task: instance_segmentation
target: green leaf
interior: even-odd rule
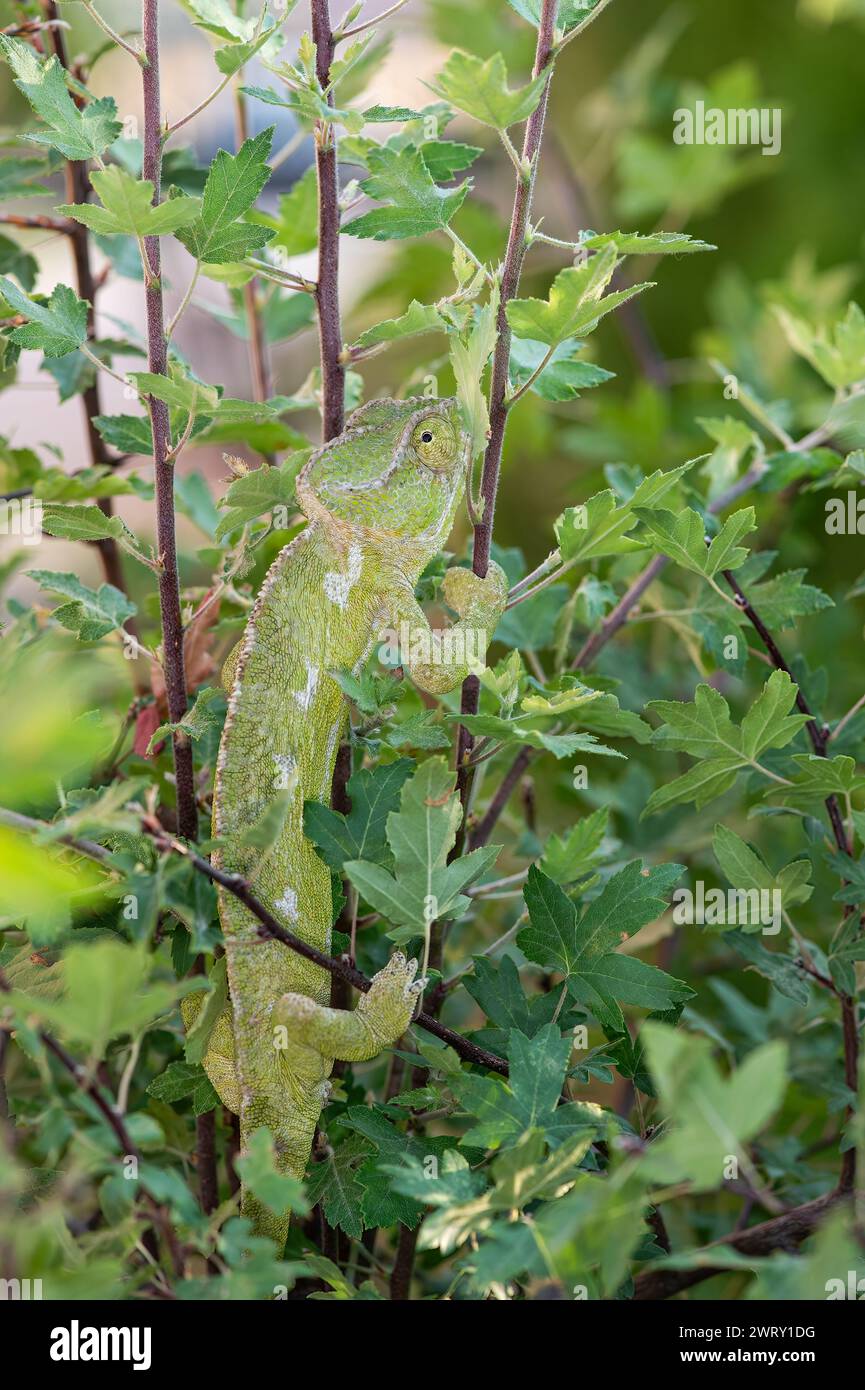
[[[221,149],[211,164],[205,185],[200,214],[194,221],[179,230],[178,238],[196,259],[204,263],[223,264],[241,260],[273,239],[273,230],[241,220],[250,211],[271,176],[267,160],[271,147],[274,127],[270,127],[245,141],[235,156]]]
[[[600,0],[563,0],[558,8],[557,23],[565,34],[578,24],[584,21],[600,2]],[[511,7],[523,18],[538,28],[540,21],[543,0],[507,0]]]
[[[135,538],[120,517],[106,516],[96,505],[64,505],[52,503],[46,506],[43,513],[43,527],[49,534],[67,539],[90,541],[111,537],[117,540],[134,554],[138,555]]]
[[[217,412],[219,404],[218,394],[215,388],[199,381],[189,375],[179,363],[171,363],[168,375],[148,372],[129,373],[129,378],[142,395],[149,395],[167,404],[171,409],[182,411],[195,417],[204,416],[213,417]]]
[[[643,548],[644,543],[628,536],[638,522],[637,507],[653,506],[671,491],[693,464],[693,460],[666,471],[657,470],[642,480],[629,498],[623,501],[609,488],[589,498],[586,503],[567,508],[556,520],[554,529],[563,561],[599,559],[610,555],[626,554]]]
[[[346,860],[361,860],[381,864],[389,863],[390,855],[386,835],[387,817],[398,807],[400,791],[415,766],[410,759],[403,758],[376,768],[360,768],[349,780],[346,786],[352,809],[346,816],[314,801],[304,802],[304,833],[315,845],[330,868],[340,873]]]
[[[823,758],[813,755],[795,755],[792,760],[798,771],[789,786],[773,786],[767,794],[778,797],[787,805],[798,809],[814,811],[828,797],[834,795],[844,797],[851,795],[865,787],[865,776],[856,772],[856,761],[852,757],[841,755],[830,758]]]
[[[137,454],[147,456],[152,454],[152,435],[149,417],[145,415],[139,416],[120,415],[116,416],[97,415],[94,419],[94,423],[104,441],[122,453]]]
[[[579,752],[619,758],[625,758],[624,754],[597,741],[593,734],[580,732],[566,733],[548,732],[533,726],[528,717],[508,719],[492,715],[462,715],[454,712],[446,717],[462,724],[473,733],[507,744],[523,744],[552,753],[558,759],[568,758]]]
[[[527,996],[523,989],[516,964],[510,956],[504,956],[498,969],[486,956],[474,956],[473,972],[465,977],[466,988],[494,1027],[506,1033],[513,1028],[528,1037],[533,1037],[540,1028],[551,1022],[558,1005],[560,990],[551,990],[546,993]],[[483,1041],[490,1046],[487,1031]]]
[[[98,590],[93,590],[82,583],[74,573],[33,570],[25,572],[46,590],[63,596],[69,601],[55,608],[53,615],[63,626],[77,633],[81,641],[96,641],[113,630],[122,629],[125,622],[137,611],[126,595],[111,584],[103,583]]]
[[[541,73],[522,88],[508,89],[505,62],[501,53],[496,53],[485,61],[469,53],[454,51],[435,81],[426,85],[448,103],[483,123],[501,131],[514,124],[525,121],[538,105],[548,77],[546,72]]]
[[[184,1061],[176,1061],[169,1064],[165,1071],[155,1078],[147,1087],[147,1093],[158,1100],[171,1104],[188,1096],[192,1101],[193,1115],[198,1116],[216,1108],[220,1099],[201,1065],[194,1065]]]
[[[786,1086],[787,1045],[782,1042],[771,1042],[753,1051],[728,1078],[721,1075],[712,1057],[712,1044],[708,1039],[676,1030],[658,1023],[647,1022],[641,1030],[664,1112],[672,1117],[672,1130],[651,1144],[641,1160],[641,1171],[665,1184],[689,1180],[698,1191],[720,1188],[725,1178],[725,1166],[732,1155],[748,1162],[747,1142],[759,1133],[781,1102]]]
[[[552,835],[546,842],[540,867],[544,874],[560,885],[574,882],[591,873],[601,855],[602,846],[607,830],[609,808],[601,807],[592,813],[581,818],[566,835]]]
[[[4,158],[0,163],[0,200],[5,201],[17,198],[39,196],[43,196],[51,193],[50,187],[37,181],[39,176],[48,176],[49,172],[46,161],[42,157],[23,159],[6,158],[4,154]]]
[[[499,302],[499,288],[496,284],[487,302],[476,314],[467,334],[451,338],[450,359],[455,378],[462,419],[471,440],[472,456],[479,454],[486,445],[489,429],[489,414],[487,397],[483,387],[483,377],[487,362],[495,346],[497,331],[497,318]]]
[[[424,305],[413,299],[405,313],[396,318],[382,321],[362,333],[353,346],[357,348],[366,348],[434,331],[445,331],[446,326],[436,305]]]
[[[655,790],[647,803],[643,817],[678,802],[694,801],[698,808],[730,788],[741,769],[754,765],[766,749],[785,747],[808,720],[806,715],[788,713],[795,703],[797,688],[785,671],[776,671],[769,677],[739,729],[733,724],[727,702],[719,692],[704,683],[697,687],[694,702],[652,701],[646,708],[655,709],[665,723],[653,736],[653,743],[672,751],[685,752],[704,761],[681,776]]]
[[[371,151],[368,159],[369,175],[360,185],[365,194],[386,204],[352,220],[342,229],[349,235],[367,239],[386,240],[421,236],[446,227],[463,202],[469,188],[468,180],[452,190],[442,189],[434,182],[420,152],[412,147],[400,150],[381,145]]]
[[[66,1037],[87,1045],[95,1056],[101,1056],[112,1038],[125,1035],[137,1036],[171,1008],[178,996],[196,987],[194,980],[175,985],[148,982],[153,961],[144,948],[130,946],[116,939],[69,947],[65,954],[64,975],[65,991],[62,999],[56,1001],[27,997],[26,1007]]]
[[[781,907],[785,910],[808,901],[813,894],[813,886],[808,881],[811,870],[810,860],[798,860],[787,865],[776,875],[769,870],[755,850],[727,826],[720,824],[715,827],[713,843],[714,854],[729,883],[735,888],[745,890],[755,889],[780,894]]]
[[[455,777],[443,758],[434,757],[422,762],[412,777],[401,785],[400,811],[391,811],[387,818],[387,839],[394,857],[395,870],[393,874],[376,863],[357,859],[343,863],[343,872],[375,910],[395,926],[405,928],[407,933],[390,934],[399,941],[424,932],[431,920],[458,917],[470,904],[462,891],[489,868],[499,853],[499,846],[486,846],[448,864],[447,857],[454,843],[463,810],[454,788]]]
[[[614,245],[619,255],[642,255],[689,254],[718,249],[714,245],[695,239],[684,233],[661,232],[646,234],[617,231],[594,234],[580,239],[580,247],[590,250],[600,250],[607,245]]]
[[[13,275],[25,290],[31,291],[35,285],[38,272],[38,262],[27,250],[9,237],[0,234],[0,275]]]
[[[249,522],[280,507],[293,511],[297,509],[295,486],[296,478],[308,455],[309,450],[298,450],[288,456],[276,467],[264,465],[234,480],[217,504],[224,513],[220,520],[214,537],[218,541]]]
[[[629,287],[602,297],[615,271],[618,262],[615,247],[610,245],[579,267],[567,267],[557,275],[551,287],[548,299],[513,299],[507,304],[506,312],[510,327],[517,336],[555,346],[570,338],[585,336],[592,332],[600,318],[651,286],[647,283]]]
[[[684,866],[673,864],[646,869],[636,860],[611,878],[579,921],[575,905],[557,884],[535,866],[531,866],[524,894],[531,925],[518,934],[517,943],[528,959],[565,975],[571,995],[595,1014],[603,1025],[621,1033],[625,1028],[618,1002],[665,1010],[693,995],[688,986],[635,958],[618,955],[615,948],[641,928],[657,918],[667,907],[666,895],[680,876]]]
[[[102,203],[101,207],[89,203],[59,206],[58,212],[79,222],[95,232],[104,235],[125,234],[144,237],[172,233],[194,221],[199,214],[201,204],[199,199],[182,195],[153,206],[154,184],[148,180],[135,180],[117,164],[103,171],[95,171],[90,179]]]
[[[842,390],[859,382],[865,377],[865,315],[859,305],[850,301],[843,319],[838,318],[830,328],[822,327],[815,329],[782,306],[775,306],[775,311],[792,347],[810,362],[827,383],[836,390]]]
[[[222,699],[224,693],[217,688],[205,687],[198,691],[194,704],[179,722],[161,724],[150,738],[147,751],[149,755],[155,745],[176,733],[181,733],[197,741],[220,722],[217,714],[211,706]]]
[[[24,348],[41,350],[47,357],[61,357],[79,347],[87,339],[87,303],[79,298],[70,287],[60,284],[55,286],[48,300],[43,302],[31,298],[7,278],[0,276],[0,293],[13,310],[27,318],[30,322],[14,329],[9,336],[13,342]]]
[[[45,124],[48,129],[23,137],[36,143],[52,147],[70,160],[81,161],[97,157],[122,134],[115,101],[108,97],[89,101],[81,108],[77,107],[68,90],[66,73],[56,56],[42,61],[31,46],[0,34],[0,52],[12,69],[16,85]]]
[[[740,567],[748,557],[748,551],[737,543],[748,533],[756,528],[755,511],[753,507],[744,508],[731,515],[707,548],[705,541],[705,525],[701,515],[688,507],[678,514],[661,509],[652,511],[637,506],[635,511],[654,547],[685,568],[707,579],[713,578],[720,570]]]
[[[796,964],[792,956],[776,951],[769,951],[757,937],[739,930],[724,934],[723,940],[740,954],[783,995],[799,1004],[807,1004],[810,992],[809,979]]]
[[[255,220],[272,229],[274,233],[272,245],[280,247],[288,256],[299,255],[315,249],[318,243],[318,211],[317,178],[315,166],[311,165],[300,177],[289,192],[280,196],[276,216],[261,213],[255,214]]]
[[[217,49],[214,55],[215,62],[220,72],[226,76],[231,76],[238,72],[281,30],[278,23],[244,42],[227,44]],[[282,46],[277,38],[274,44]]]
[[[341,1229],[352,1239],[360,1239],[365,1228],[362,1210],[364,1190],[357,1178],[357,1171],[373,1151],[371,1145],[359,1134],[354,1134],[334,1148],[329,1150],[324,1158],[311,1166],[307,1183],[307,1195],[310,1203],[321,1205],[329,1225]]]
[[[589,1140],[602,1128],[600,1107],[589,1105],[558,1105],[573,1043],[569,1036],[562,1037],[557,1026],[550,1022],[529,1038],[515,1030],[510,1031],[508,1044],[509,1076],[507,1081],[498,1076],[481,1076],[463,1072],[449,1079],[449,1086],[461,1103],[479,1122],[461,1138],[461,1145],[494,1149],[515,1144],[528,1130],[539,1129],[554,1143],[581,1137]]]
[[[568,339],[555,348],[547,364],[531,384],[530,391],[547,401],[563,401],[576,399],[582,390],[594,388],[613,378],[614,374],[588,362],[579,360],[572,354],[581,346],[575,339]],[[514,337],[511,343],[509,371],[513,386],[519,387],[529,380],[547,357],[548,351],[545,343]]]

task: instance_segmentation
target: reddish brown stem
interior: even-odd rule
[[[187,846],[167,836],[156,821],[147,817],[143,826],[161,849],[181,854],[201,873],[222,886],[244,904],[260,923],[263,935],[280,941],[292,950],[363,993],[371,988],[371,980],[345,960],[327,955],[284,928],[254,894],[248,882],[239,876],[219,869]],[[508,1065],[503,1059],[481,1047],[424,1012],[414,1018],[414,1023],[447,1043],[465,1060],[503,1075],[508,1075]]]
[[[522,152],[523,171],[517,173],[511,221],[502,275],[497,325],[497,340],[493,358],[490,391],[490,431],[481,476],[482,514],[474,529],[473,570],[478,576],[485,576],[488,568],[508,409],[507,404],[511,334],[506,312],[507,303],[517,295],[526,250],[529,221],[551,79],[558,0],[542,0],[533,73],[534,78],[549,68],[549,76],[538,105],[526,123]],[[475,740],[462,724],[458,729],[457,750],[458,784],[463,806],[467,805],[473,773],[465,765]],[[468,715],[477,714],[480,685],[476,677],[470,675],[462,685],[461,712]]]
[[[708,1256],[714,1248],[721,1253],[726,1249],[732,1248],[744,1255],[761,1256],[769,1255],[776,1250],[786,1251],[796,1247],[816,1230],[826,1215],[840,1201],[840,1193],[833,1192],[766,1222],[739,1232],[735,1232],[705,1249]],[[723,1267],[707,1265],[697,1268],[668,1270],[661,1268],[637,1276],[633,1296],[635,1300],[662,1300],[725,1271]]]
[[[340,220],[337,153],[335,131],[332,122],[319,122],[315,132],[316,164],[318,187],[318,237],[319,263],[316,292],[320,346],[322,406],[322,441],[326,442],[342,432],[344,421],[345,368],[341,360],[342,342],[339,296],[339,242]],[[328,0],[311,0],[312,37],[316,45],[316,73],[323,90],[328,86],[335,47],[331,25]]]
[[[188,710],[174,512],[174,465],[169,456],[171,445],[168,405],[150,396],[148,406],[150,414],[155,468],[158,559],[160,563],[159,586],[166,691],[170,722],[179,724]],[[143,69],[144,123],[143,177],[153,183],[155,204],[160,200],[162,161],[161,103],[158,30],[159,0],[143,0],[142,16],[145,62]],[[145,289],[149,372],[167,376],[168,354],[164,322],[160,238],[148,236],[145,240]],[[173,739],[178,831],[185,838],[194,839],[198,830],[191,743],[187,737],[175,732]]]
[[[400,1231],[395,1260],[390,1279],[390,1297],[392,1301],[409,1301],[411,1296],[411,1283],[419,1228],[400,1227]]]
[[[196,1166],[199,1184],[199,1197],[202,1211],[209,1216],[218,1207],[218,1185],[216,1163],[215,1136],[215,1111],[212,1110],[196,1117]]]

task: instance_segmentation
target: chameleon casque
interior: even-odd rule
[[[221,867],[250,879],[254,892],[285,926],[322,951],[330,951],[332,900],[330,871],[303,834],[303,800],[329,801],[336,754],[348,720],[347,701],[332,672],[361,669],[384,630],[412,631],[411,652],[431,651],[431,627],[414,594],[417,579],[447,538],[464,489],[469,446],[455,400],[374,400],[353,413],[343,433],[311,456],[297,480],[297,497],[310,524],[276,559],[263,584],[241,641],[226,663],[223,679],[230,692],[216,775],[213,820]],[[212,1031],[204,1066],[223,1103],[240,1116],[242,1148],[261,1125],[271,1130],[281,1171],[304,1176],[317,1121],[329,1094],[333,1061],[365,1061],[396,1041],[408,1026],[424,981],[414,980],[417,964],[396,952],[352,1011],[330,1009],[330,975],[277,941],[262,941],[256,920],[236,897],[220,891],[220,915],[225,939],[230,1001]],[[462,566],[446,571],[443,596],[459,618],[451,631],[471,633],[473,649],[483,652],[503,610],[508,585],[501,569],[492,563],[483,580]],[[282,831],[265,853],[237,844],[238,834],[258,820],[274,796],[289,791],[289,807]],[[411,664],[410,676],[422,690],[439,695],[457,686],[468,673],[464,662]],[[284,1243],[289,1224],[245,1190],[241,1212],[252,1219],[255,1231]],[[184,1001],[184,1019],[189,1027],[204,999],[200,993]],[[459,642],[450,642],[446,656],[461,652]]]

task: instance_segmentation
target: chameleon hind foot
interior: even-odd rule
[[[284,1027],[291,1040],[328,1058],[354,1062],[368,1060],[396,1041],[409,1026],[418,998],[426,984],[425,980],[415,980],[417,961],[407,960],[402,952],[396,952],[385,967],[374,976],[369,991],[362,995],[355,1010],[339,1010],[320,1005],[306,995],[287,993],[274,1006],[272,1020],[275,1025]]]

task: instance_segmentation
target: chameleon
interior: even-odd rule
[[[329,954],[332,918],[331,875],[303,831],[303,800],[328,801],[338,749],[348,722],[348,703],[334,672],[361,670],[384,632],[410,633],[409,675],[420,689],[437,696],[458,686],[469,672],[464,650],[483,653],[504,609],[508,581],[493,562],[484,578],[459,565],[445,571],[443,597],[457,615],[448,644],[439,643],[414,593],[418,578],[449,535],[465,486],[470,444],[455,399],[373,400],[352,413],[343,432],[309,457],[296,482],[298,502],[309,523],[272,563],[250,614],[244,635],[224,666],[228,706],[216,767],[213,808],[214,859],[223,870],[243,876],[275,917],[303,940]],[[240,1117],[241,1151],[262,1125],[272,1133],[278,1171],[303,1178],[335,1060],[363,1062],[393,1044],[408,1027],[425,982],[416,978],[417,963],[396,951],[352,1011],[329,1008],[330,974],[275,940],[261,940],[258,921],[234,895],[220,889],[219,910],[225,943],[229,998],[210,1035],[203,1065],[222,1102]],[[244,1188],[240,1208],[257,1233],[285,1244],[289,1216],[277,1214]],[[289,803],[282,827],[264,853],[243,843],[243,834],[281,793]],[[184,1021],[189,1029],[205,997],[200,991],[184,1000]]]

